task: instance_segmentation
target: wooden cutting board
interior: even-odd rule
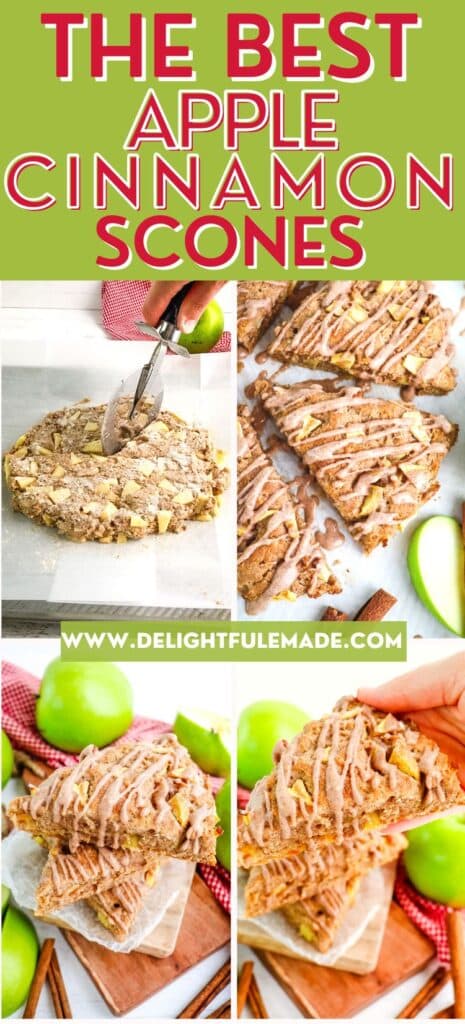
[[[369,921],[363,933],[359,938],[332,966],[332,970],[343,970],[362,975],[373,971],[377,965],[387,920],[390,909],[395,879],[395,865],[387,865],[382,869],[384,886],[384,898],[377,912]],[[300,959],[304,963],[311,963],[298,957],[297,953],[293,954],[283,943],[273,939],[260,925],[260,920],[240,918],[238,922],[238,941],[254,948],[281,954],[286,958]]]
[[[67,941],[87,971],[112,1012],[119,1016],[126,1014],[168,985],[189,969],[226,944],[230,941],[230,919],[217,903],[213,895],[199,876],[195,875],[176,948],[171,956],[159,959],[138,951],[128,954],[115,953],[70,931],[65,932]]]
[[[434,946],[425,936],[421,934],[398,905],[392,903],[381,951],[376,969],[369,974],[359,976],[347,971],[336,970],[311,964],[268,951],[256,950],[257,954],[306,1018],[335,1019],[352,1017],[408,978],[424,968],[435,954]]]

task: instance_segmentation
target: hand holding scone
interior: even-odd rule
[[[196,281],[192,285],[180,308],[177,326],[185,333],[189,334],[193,331],[198,320],[209,303],[221,289],[225,283],[224,281]],[[157,281],[152,284],[144,303],[143,310],[143,315],[146,322],[151,325],[157,325],[170,301],[187,282],[183,281]]]
[[[376,688],[363,687],[357,692],[358,699],[377,708],[395,713],[404,713],[416,722],[422,732],[434,740],[456,765],[461,784],[465,787],[465,652],[461,652],[448,658],[414,670]],[[392,831],[397,828],[415,827],[416,822],[410,821],[388,828]],[[454,813],[452,808],[446,813]]]

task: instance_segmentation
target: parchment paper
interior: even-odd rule
[[[244,927],[257,926],[261,932],[287,948],[294,957],[323,966],[332,966],[358,942],[370,922],[384,905],[386,908],[386,918],[390,901],[386,899],[386,886],[392,895],[394,877],[392,871],[386,873],[384,868],[376,868],[365,875],[361,882],[359,891],[353,905],[348,912],[330,950],[325,953],[319,952],[316,948],[300,937],[297,931],[281,912],[276,911],[249,919],[244,919],[244,894],[247,875],[244,871],[239,871],[238,890],[238,912],[239,922],[243,919]],[[384,929],[383,924],[380,930],[380,942]]]
[[[4,488],[3,511],[3,599],[10,602],[36,601],[111,608],[118,617],[118,607],[200,609],[231,608],[234,570],[230,544],[233,499],[230,491],[225,493],[219,516],[209,523],[190,522],[183,533],[149,537],[122,545],[92,542],[76,544],[12,511],[8,493]],[[96,402],[107,401],[122,379],[144,362],[151,350],[151,344],[117,343],[71,345],[44,339],[44,343],[3,344],[3,450],[46,413],[87,397]],[[186,421],[208,428],[215,446],[230,453],[232,417],[228,415],[232,397],[229,352],[194,357],[189,360],[168,357],[162,370],[165,383],[164,407],[182,416]]]
[[[465,326],[465,310],[455,322],[451,334],[456,346],[455,366],[458,370],[457,388],[447,396],[416,396],[415,405],[420,409],[445,416],[460,427],[458,442],[443,461],[439,477],[441,491],[411,519],[403,532],[393,537],[387,548],[377,548],[368,557],[350,536],[338,514],[315,484],[315,491],[321,497],[316,518],[320,526],[328,515],[336,520],[346,538],[344,545],[326,554],[329,561],[344,588],[341,594],[315,600],[303,597],[292,603],[283,600],[271,601],[261,617],[265,620],[319,620],[329,603],[353,616],[380,586],[399,599],[388,617],[395,620],[407,620],[409,635],[440,638],[452,636],[422,605],[411,583],[406,562],[409,541],[416,527],[429,516],[440,514],[452,515],[461,520],[461,508],[465,496],[465,338],[459,335]],[[270,375],[282,365],[271,359],[258,365],[254,356],[269,344],[273,336],[272,326],[253,353],[246,358],[239,380],[239,400],[254,405],[245,397],[245,388],[264,369]],[[457,312],[464,294],[463,282],[434,282],[434,287],[445,305]],[[300,461],[290,453],[279,450],[272,455],[275,465],[287,480],[302,472]],[[291,366],[277,377],[277,383],[290,384],[310,378],[319,379],[332,377],[326,373]],[[399,399],[399,389],[373,385],[369,392],[381,398]],[[242,598],[239,598],[239,618],[248,618]],[[269,421],[263,434],[265,438],[278,430]],[[290,316],[290,310],[285,310],[278,320]]]
[[[130,936],[122,943],[115,940],[111,933],[100,924],[94,911],[82,900],[49,915],[54,919],[67,925],[87,939],[114,951],[128,953],[136,949],[161,921],[166,912],[184,892],[188,892],[195,870],[195,863],[167,858],[162,865],[153,888],[147,887],[142,906]],[[25,832],[15,831],[2,843],[3,881],[11,890],[14,898],[20,907],[33,912],[36,906],[35,892],[48,854]]]

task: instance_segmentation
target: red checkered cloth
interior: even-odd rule
[[[426,898],[419,894],[417,890],[412,887],[407,878],[405,869],[401,863],[398,868],[395,889],[395,898],[410,919],[435,945],[438,959],[442,965],[449,967],[451,963],[450,951],[447,934],[447,916],[450,911],[450,907]],[[465,911],[462,912],[465,918]]]
[[[71,765],[77,762],[79,756],[58,750],[45,741],[37,730],[35,722],[35,706],[40,684],[40,680],[23,669],[9,662],[2,662],[2,727],[8,735],[14,747],[28,752],[54,768]],[[201,865],[198,869],[221,906],[230,912],[230,875],[219,865],[213,867]],[[118,743],[128,740],[133,740],[150,742],[155,736],[171,731],[171,724],[139,716],[135,716],[131,726]],[[210,776],[214,795],[224,783],[224,779]]]
[[[113,337],[119,340],[131,340],[148,341],[147,336],[142,334],[135,326],[135,321],[140,320],[142,316],[142,308],[152,281],[104,281],[102,285],[102,314],[104,327]],[[223,332],[222,336],[211,351],[216,352],[231,351],[231,332]]]

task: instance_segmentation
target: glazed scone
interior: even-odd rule
[[[442,460],[456,441],[457,428],[443,416],[424,412],[404,402],[379,399],[368,395],[365,389],[354,386],[330,387],[327,382],[310,381],[289,386],[276,385],[265,379],[256,381],[255,391],[291,447],[317,481],[345,522],[352,535],[368,553],[379,545],[385,545],[423,505],[435,495],[439,488],[437,477]]]
[[[206,429],[190,426],[171,412],[161,412],[156,420],[142,427],[151,403],[140,403],[138,424],[142,432],[128,442],[122,450],[111,456],[103,456],[100,436],[106,405],[94,406],[82,403],[48,415],[36,426],[20,437],[5,458],[5,473],[14,508],[35,521],[54,528],[74,541],[122,542],[154,533],[179,532],[185,528],[189,520],[211,520],[218,510],[219,497],[228,484],[228,472],[220,466],[224,453],[215,452]]]
[[[251,351],[270,325],[294,290],[297,282],[293,281],[239,281],[237,288],[237,332],[238,346],[247,352]]]
[[[146,874],[154,878],[159,870],[160,862],[159,856],[148,851],[101,848],[82,844],[74,853],[59,848],[52,848],[46,861],[36,893],[36,903],[37,913],[44,915],[56,909],[90,897],[111,888],[136,875],[142,877]],[[43,839],[38,839],[42,844],[47,845]]]
[[[122,882],[118,885],[91,897],[87,901],[88,905],[93,909],[100,923],[120,942],[125,941],[134,926],[138,914],[142,906],[147,884],[142,876],[137,876]]]
[[[31,795],[13,799],[8,808],[8,814],[16,828],[47,838],[56,837],[74,853],[82,843],[105,847],[145,851],[206,863],[215,864],[217,814],[209,782],[174,735],[164,734],[152,742],[126,742],[99,750],[93,746],[84,749],[76,766],[59,768],[39,785]]]
[[[360,877],[355,876],[349,879],[340,880],[323,889],[312,897],[303,901],[284,907],[283,912],[286,918],[297,930],[300,936],[321,952],[327,952],[333,945],[348,912],[354,903],[360,887]]]
[[[268,348],[269,356],[288,364],[296,364],[313,369],[332,371],[346,377],[353,377],[388,385],[413,386],[416,391],[431,394],[447,393],[456,386],[456,374],[451,365],[455,350],[449,335],[452,313],[442,307],[439,299],[424,281],[346,281],[320,283],[315,290],[295,311]]]
[[[338,582],[328,566],[322,549],[316,540],[310,501],[304,507],[294,496],[285,481],[279,476],[270,458],[263,450],[246,406],[240,406],[238,418],[238,589],[245,600],[249,614],[256,614],[264,610],[270,600],[284,598],[292,600],[304,594],[310,597],[318,597],[325,593],[337,593],[341,590]]]
[[[407,841],[401,833],[389,836],[373,833],[367,833],[344,840],[340,845],[330,842],[322,846],[314,844],[303,853],[281,860],[274,860],[252,867],[245,887],[245,909],[247,917],[252,917],[276,910],[286,905],[311,898],[320,891],[322,887],[341,879],[349,879],[356,873],[362,875],[376,867],[382,866],[395,860],[407,845]],[[247,858],[242,857],[243,865],[247,867]]]
[[[399,821],[443,812],[454,806],[465,806],[465,794],[452,763],[435,742],[421,733],[412,721],[380,712],[351,698],[338,702],[334,711],[320,720],[309,722],[290,743],[282,741],[274,751],[275,769],[254,786],[245,814],[239,816],[238,829],[239,844],[238,860],[241,865],[254,856],[256,863],[277,858],[286,858],[313,848],[314,842],[338,842],[363,832],[379,830]]]

